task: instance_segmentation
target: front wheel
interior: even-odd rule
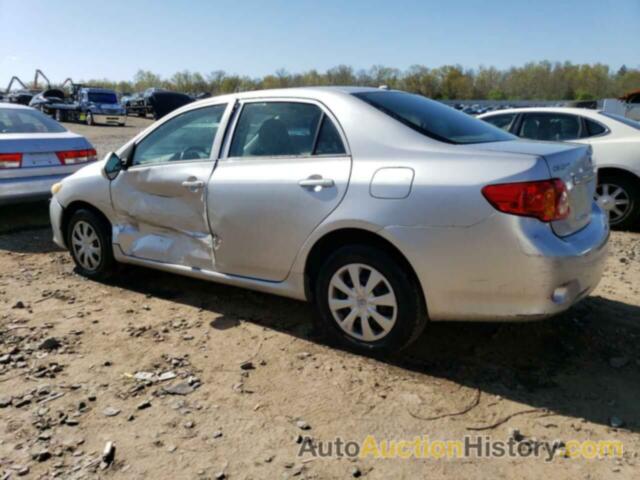
[[[115,263],[112,246],[110,225],[105,220],[90,210],[80,209],[74,213],[68,224],[67,233],[67,244],[79,273],[89,278],[100,279],[106,278],[112,273]]]
[[[640,220],[640,187],[639,182],[628,176],[616,173],[604,173],[599,179],[599,181],[596,192],[596,201],[602,209],[608,212],[610,225],[613,229],[622,230],[630,230],[638,227]]]
[[[427,321],[427,314],[420,288],[412,273],[394,257],[383,250],[365,245],[353,245],[340,248],[331,256],[320,269],[315,286],[315,301],[322,318],[321,328],[330,339],[347,348],[365,353],[384,354],[398,351],[406,347],[416,339],[425,328]]]
[[[90,111],[86,113],[86,124],[89,126],[93,126],[94,124],[94,120],[92,112],[90,112]]]

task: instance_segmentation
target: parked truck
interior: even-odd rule
[[[125,126],[126,120],[126,110],[120,105],[115,91],[103,88],[89,87],[71,83],[71,95],[66,95],[64,89],[48,89],[33,97],[29,105],[38,109],[60,121],[82,122],[88,125],[101,124]]]
[[[150,88],[141,93],[133,94],[123,98],[121,102],[124,106],[128,115],[136,115],[142,117],[146,117],[150,115],[157,120],[174,110],[193,101],[193,98],[183,93],[169,91],[159,88]]]

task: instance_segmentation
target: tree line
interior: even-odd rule
[[[337,85],[382,86],[417,93],[434,99],[451,100],[487,99],[493,100],[587,100],[617,97],[631,90],[640,88],[640,69],[623,66],[615,71],[605,64],[579,64],[539,61],[503,70],[492,67],[481,67],[477,69],[466,69],[459,65],[448,65],[436,68],[415,65],[405,70],[378,65],[362,70],[356,70],[346,65],[340,65],[323,72],[314,69],[300,73],[290,73],[283,69],[260,78],[231,74],[218,69],[207,74],[183,70],[166,79],[151,71],[139,70],[131,81],[116,82],[105,79],[90,79],[80,83],[114,89],[120,93],[139,92],[151,87],[158,87],[193,94],[207,92],[214,95],[249,90],[306,86]]]

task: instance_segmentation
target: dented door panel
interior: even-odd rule
[[[125,254],[140,258],[204,269],[213,269],[212,240],[207,224],[205,204],[206,184],[213,168],[213,162],[208,160],[201,162],[179,162],[133,167],[121,173],[112,184],[112,201],[118,216],[114,229],[114,242],[118,244]],[[199,188],[182,184],[199,182],[203,185]]]

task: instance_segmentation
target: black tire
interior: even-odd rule
[[[86,114],[86,123],[88,126],[92,126],[94,125],[94,121],[92,112],[88,111]]]
[[[609,185],[610,192],[616,188],[621,188],[628,199],[628,208],[624,211],[624,215],[616,218],[610,213],[610,224],[612,229],[617,230],[634,230],[640,227],[640,179],[635,178],[628,174],[603,172],[599,177],[598,182],[599,183],[598,190],[600,194],[603,185]]]
[[[367,354],[382,355],[397,352],[405,348],[418,338],[426,326],[428,319],[425,302],[421,289],[412,272],[393,256],[381,249],[365,245],[351,245],[340,248],[331,255],[320,268],[315,284],[314,299],[320,315],[320,329],[330,341],[348,349]],[[364,341],[349,334],[340,327],[329,306],[329,296],[331,292],[331,278],[344,267],[351,264],[362,264],[368,267],[372,267],[380,273],[389,284],[396,298],[397,308],[395,315],[395,323],[386,335],[374,341]],[[361,317],[353,323],[356,327],[358,321],[363,322]]]
[[[66,235],[66,243],[79,273],[84,276],[94,279],[104,279],[109,277],[113,272],[115,268],[115,261],[113,255],[111,228],[107,221],[102,217],[90,210],[84,209],[78,209],[72,216],[68,223]],[[97,241],[93,243],[93,246],[99,248],[100,254],[95,268],[88,268],[86,258],[84,262],[82,257],[74,243],[73,237],[76,226],[80,229],[79,222],[83,222],[91,227],[97,236]]]

